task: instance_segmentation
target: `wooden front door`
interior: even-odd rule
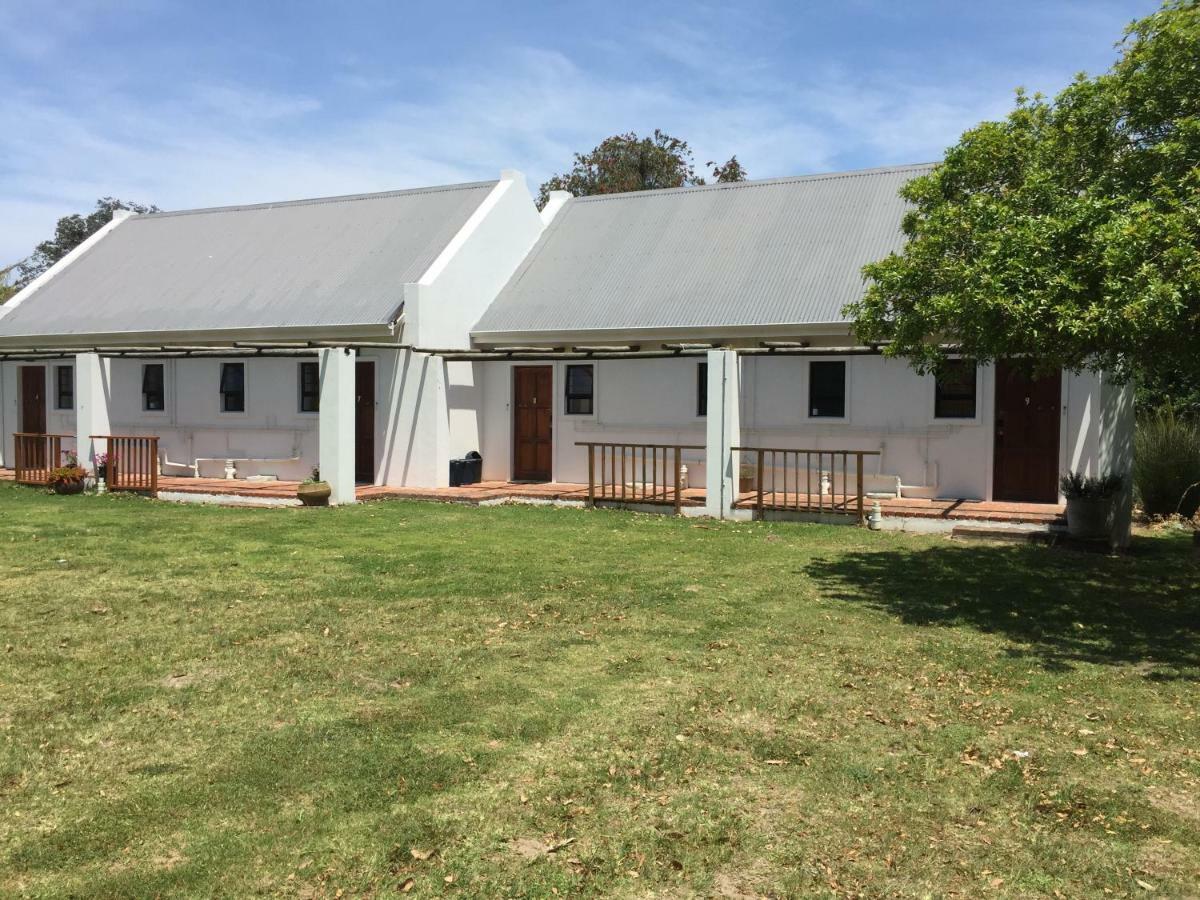
[[[20,378],[20,390],[21,398],[19,431],[26,433],[46,433],[46,366],[23,366],[19,368]]]
[[[523,481],[550,481],[552,474],[552,436],[553,380],[551,366],[520,366],[514,368],[514,452],[513,479]]]
[[[370,361],[360,361],[356,363],[355,416],[355,481],[361,483],[375,483],[375,363]]]
[[[997,362],[996,377],[993,500],[1036,502],[1058,502],[1059,437],[1061,402],[1061,372],[1036,379],[1011,363]]]

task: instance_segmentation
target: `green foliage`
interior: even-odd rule
[[[1180,415],[1168,404],[1154,412],[1140,416],[1135,434],[1133,480],[1137,496],[1144,511],[1151,516],[1169,516],[1177,513],[1190,518],[1200,509],[1200,424]]]
[[[901,193],[914,205],[903,224],[908,243],[902,252],[864,267],[870,283],[863,301],[846,307],[861,341],[888,342],[887,354],[908,357],[918,370],[929,371],[944,357],[943,342],[959,343],[964,354],[979,361],[1018,356],[1032,356],[1042,370],[1104,368],[1122,376],[1200,373],[1196,339],[1200,331],[1200,11],[1195,0],[1175,0],[1129,27],[1120,58],[1109,72],[1093,79],[1082,76],[1051,100],[1018,92],[1016,107],[1003,122],[986,122],[967,132],[930,174],[913,180]]]
[[[566,190],[577,196],[583,196],[705,184],[705,178],[696,174],[691,150],[687,142],[670,136],[656,129],[652,137],[639,138],[634,132],[610,136],[587,154],[575,154],[573,167],[570,172],[553,176],[540,186],[538,207],[544,207],[551,191]],[[746,172],[735,156],[721,166],[711,161],[705,164],[712,168],[712,177],[719,182],[745,181]]]
[[[18,292],[19,288],[14,284],[10,283],[10,279],[16,267],[16,264],[6,267],[0,268],[0,306],[4,303]]]
[[[14,267],[16,275],[15,287],[20,290],[52,266],[85,240],[111,221],[116,210],[129,210],[139,214],[158,211],[157,206],[128,202],[110,196],[98,200],[94,211],[86,215],[73,214],[60,218],[56,225],[54,236],[48,240],[39,243],[31,256]],[[0,303],[4,299],[0,294]]]
[[[1060,477],[1060,488],[1063,495],[1069,499],[1076,499],[1099,500],[1112,498],[1120,491],[1125,479],[1120,474],[1112,473],[1101,476],[1088,476],[1079,472],[1070,472]]]

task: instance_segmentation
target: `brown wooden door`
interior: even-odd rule
[[[355,435],[355,481],[362,483],[374,483],[375,476],[375,363],[368,361],[360,361],[356,363]]]
[[[1061,373],[1035,379],[1018,367],[1000,361],[996,366],[995,439],[993,494],[994,500],[1037,502],[1058,502],[1059,435],[1061,408]]]
[[[46,366],[22,366],[19,371],[20,376],[21,410],[19,431],[27,433],[46,433]]]
[[[514,480],[533,481],[549,481],[552,474],[552,436],[553,382],[551,366],[521,366],[514,368],[514,434],[515,438],[513,474]]]

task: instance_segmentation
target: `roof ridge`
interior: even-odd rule
[[[793,183],[825,181],[894,173],[932,168],[937,162],[926,162],[813,174],[700,185],[688,185],[679,187],[629,191],[574,197],[575,202],[599,202],[607,200],[624,199],[721,190],[733,190]]]
[[[359,201],[381,199],[410,195],[415,195],[492,187],[497,184],[498,180],[483,181],[385,191],[279,201],[274,201],[252,204],[241,204],[160,211],[132,216],[127,220],[132,221],[179,216],[227,212],[233,212]]]

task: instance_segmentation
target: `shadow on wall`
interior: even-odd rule
[[[805,570],[826,595],[889,612],[908,624],[926,626],[967,626],[1011,640],[1010,656],[1036,659],[1048,671],[1070,671],[1075,663],[1140,666],[1146,679],[1200,681],[1200,571],[1184,541],[1136,542],[1131,555],[1115,558],[1041,548],[950,544],[917,551],[854,552],[811,562]]]

